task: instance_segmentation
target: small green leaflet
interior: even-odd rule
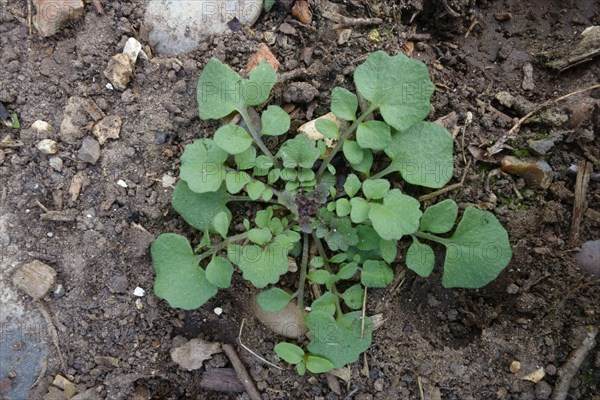
[[[316,146],[315,142],[311,141],[306,135],[297,135],[295,138],[287,140],[281,147],[278,154],[283,160],[284,167],[289,168],[294,168],[298,167],[307,168],[311,168],[315,162],[319,157],[319,152]]]
[[[303,350],[298,346],[287,342],[283,342],[277,344],[274,349],[276,354],[282,359],[290,364],[295,365],[303,361],[305,354]]]
[[[306,369],[313,373],[322,373],[330,371],[334,369],[334,365],[328,359],[321,357],[311,355],[307,355],[305,363],[306,363]]]
[[[246,170],[254,168],[256,164],[256,149],[253,145],[245,151],[241,153],[235,155],[234,158],[236,164],[239,170]]]
[[[349,215],[351,211],[351,207],[350,202],[348,199],[344,198],[339,198],[341,199],[336,200],[336,212],[338,216],[343,217]]]
[[[390,182],[385,179],[368,179],[363,182],[362,189],[364,194],[367,199],[372,200],[380,199],[385,197],[389,190],[390,186]]]
[[[248,239],[254,243],[260,245],[264,245],[269,242],[272,238],[272,234],[270,230],[266,228],[254,228],[248,231]]]
[[[262,292],[257,296],[257,302],[262,309],[268,312],[272,312],[274,313],[279,311],[286,307],[293,297],[290,294],[283,290],[279,288],[272,288]]]
[[[263,192],[266,188],[265,184],[260,181],[255,181],[248,183],[246,186],[246,190],[251,200],[255,200],[259,199]]]
[[[228,237],[227,236],[229,226],[231,217],[231,214],[224,211],[221,211],[214,216],[212,225],[215,231],[220,234],[224,238]]]
[[[209,282],[214,285],[220,288],[226,288],[230,287],[232,275],[234,271],[232,264],[225,258],[220,256],[214,256],[206,268],[206,277]]]
[[[342,150],[345,157],[351,164],[357,164],[363,161],[363,158],[365,153],[358,143],[354,141],[350,140],[346,140],[343,144]]]
[[[228,216],[228,220],[231,221],[231,214],[226,205],[228,198],[223,186],[218,191],[199,194],[190,190],[186,182],[182,180],[179,180],[173,192],[172,199],[172,205],[176,212],[179,213],[188,224],[202,232],[208,229],[212,232],[215,232],[212,224],[215,216],[221,212],[225,212]]]
[[[391,144],[391,131],[389,125],[384,122],[374,120],[372,121],[363,122],[358,125],[356,136],[358,145],[364,149],[383,150]]]
[[[435,255],[432,248],[429,245],[420,243],[416,238],[413,238],[413,242],[407,251],[406,262],[407,267],[415,272],[422,277],[428,277],[434,269],[435,259]]]
[[[384,197],[383,204],[370,204],[369,217],[373,224],[373,226],[381,238],[388,240],[398,240],[404,235],[411,234],[417,231],[422,213],[419,208],[419,202],[415,199],[409,196],[403,194],[397,189],[393,189]]]
[[[236,194],[240,192],[245,185],[253,181],[250,175],[243,171],[227,171],[225,178],[226,187],[228,192],[232,194]]]
[[[320,118],[315,121],[315,127],[321,134],[327,138],[337,140],[340,134],[339,129],[336,123],[328,119],[324,118]]]
[[[181,161],[180,178],[187,182],[189,189],[197,193],[215,192],[220,188],[225,176],[225,170],[224,163],[229,155],[224,151],[211,139],[199,139],[186,146],[183,154],[180,159]]]
[[[335,87],[331,93],[331,110],[335,116],[343,120],[350,121],[354,121],[356,118],[356,114],[358,107],[358,99],[356,95],[346,89],[339,87]]]
[[[246,107],[262,104],[268,99],[270,92],[277,80],[277,75],[271,66],[267,62],[262,62],[250,72],[248,80],[242,78],[228,66],[213,58],[209,60],[204,68],[197,85],[197,98],[200,118],[204,120],[209,119],[218,119],[226,116],[234,111],[245,111]]]
[[[454,200],[450,199],[446,199],[441,202],[427,208],[424,212],[420,222],[419,231],[427,231],[433,233],[445,233],[450,231],[454,225],[455,222],[458,215],[458,206]]]
[[[151,253],[153,266],[156,273],[154,284],[154,292],[156,296],[167,301],[171,307],[192,310],[198,308],[217,293],[217,287],[208,281],[204,270],[198,266],[198,262],[187,239],[177,234],[167,233],[159,236],[151,245]]]
[[[358,177],[354,174],[349,174],[346,179],[345,183],[344,184],[344,189],[346,193],[350,198],[354,197],[356,193],[360,190],[361,186],[361,183]]]
[[[370,204],[364,199],[359,197],[355,197],[350,200],[351,206],[351,211],[350,218],[353,223],[359,223],[363,222],[369,218]]]
[[[348,307],[355,310],[362,308],[362,306],[364,295],[364,290],[361,284],[355,284],[348,289],[342,294],[342,298]]]
[[[441,188],[453,177],[453,140],[449,132],[439,124],[428,122],[418,122],[405,131],[394,131],[391,145],[383,149],[391,160],[390,167],[401,173],[403,179],[412,184],[433,188]]]
[[[289,130],[290,126],[290,117],[280,106],[270,105],[262,114],[261,118],[262,126],[261,134],[271,136],[277,136],[281,135],[285,133]]]
[[[392,270],[384,261],[368,260],[363,265],[361,275],[361,282],[365,287],[380,288],[385,287],[391,283],[394,275]]]
[[[428,114],[430,110],[430,104],[429,100],[434,90],[434,86],[429,77],[429,72],[425,64],[420,61],[409,58],[403,54],[391,56],[382,51],[378,51],[371,54],[364,63],[355,70],[354,77],[355,83],[359,93],[371,103],[371,107],[379,107],[381,115],[386,122],[397,130],[405,130],[415,123],[423,120]]]
[[[220,127],[214,134],[214,140],[220,148],[230,154],[240,154],[247,150],[252,144],[253,140],[246,130],[238,125],[228,124]]]

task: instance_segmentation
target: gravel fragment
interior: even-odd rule
[[[94,139],[90,137],[86,137],[83,141],[81,147],[78,152],[78,156],[80,160],[95,165],[100,156],[100,144]]]
[[[284,92],[283,97],[284,101],[288,103],[307,103],[313,100],[319,93],[317,89],[313,86],[308,83],[304,82],[291,82],[287,87]]]

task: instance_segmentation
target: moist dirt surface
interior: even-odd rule
[[[600,102],[600,91],[588,91],[548,108],[561,121],[551,124],[535,119],[524,126],[503,153],[525,157],[533,154],[527,143],[556,133],[562,136],[544,157],[555,173],[548,189],[535,189],[519,177],[497,172],[498,165],[475,160],[468,146],[488,147],[510,129],[519,113],[497,102],[494,95],[503,90],[537,104],[598,83],[600,59],[590,60],[560,73],[545,68],[537,55],[545,51],[572,47],[585,27],[600,24],[600,6],[593,0],[422,1],[418,0],[325,2],[312,0],[313,21],[310,27],[297,23],[280,4],[260,18],[251,29],[236,26],[237,32],[208,40],[197,50],[184,56],[140,58],[126,91],[109,90],[102,71],[131,35],[147,45],[149,28],[143,25],[144,2],[105,2],[103,16],[88,4],[83,18],[62,29],[56,36],[44,39],[28,34],[26,1],[0,1],[0,101],[19,115],[22,129],[0,128],[1,139],[9,137],[21,145],[0,148],[0,265],[6,278],[19,266],[37,258],[56,269],[59,288],[44,299],[54,324],[67,369],[63,371],[45,326],[37,337],[50,349],[28,398],[43,399],[57,373],[73,380],[79,393],[93,387],[86,398],[117,399],[237,399],[248,395],[206,391],[199,385],[205,368],[232,367],[224,354],[217,354],[198,371],[182,371],[169,355],[177,336],[234,344],[264,399],[439,399],[472,400],[495,399],[549,399],[562,365],[585,336],[587,327],[600,324],[600,284],[576,266],[575,255],[584,241],[600,239],[599,214],[588,211],[582,217],[578,242],[569,244],[576,178],[568,169],[586,158],[600,171],[600,134],[592,119],[593,105]],[[466,173],[465,185],[433,201],[451,196],[463,207],[470,203],[493,212],[508,230],[514,253],[511,263],[496,281],[479,290],[451,290],[441,287],[439,268],[427,281],[404,269],[402,256],[393,264],[398,277],[389,288],[368,291],[367,315],[382,313],[385,323],[374,333],[372,346],[350,369],[350,378],[336,394],[323,375],[299,377],[291,368],[281,371],[264,364],[236,344],[240,325],[245,318],[243,344],[274,362],[273,346],[281,340],[253,317],[251,300],[256,291],[237,274],[231,290],[224,290],[199,309],[188,313],[173,309],[152,294],[153,271],[148,248],[155,235],[174,231],[197,241],[199,237],[170,207],[171,189],[161,184],[164,175],[177,176],[183,145],[212,134],[217,123],[198,120],[195,85],[206,60],[215,56],[240,72],[260,45],[266,42],[281,64],[279,72],[287,78],[276,86],[270,103],[284,105],[285,88],[297,81],[309,83],[319,94],[307,104],[302,94],[285,96],[292,106],[292,129],[328,111],[329,93],[335,85],[353,89],[352,72],[372,51],[403,52],[426,62],[437,89],[432,100],[431,120],[456,112],[458,118],[449,129],[455,133],[455,184]],[[95,121],[90,113],[78,112],[71,117],[77,133],[67,138],[59,134],[67,105],[73,96],[93,100],[104,113],[122,118],[121,137],[104,142],[96,165],[79,161],[78,151]],[[568,399],[600,400],[600,348],[594,348],[572,380]],[[322,12],[331,8],[350,17],[380,17],[382,24],[354,28],[343,45]],[[592,179],[585,194],[589,210],[600,212],[600,181]],[[58,152],[52,157],[35,148],[42,138],[58,141]],[[546,375],[537,384],[520,378],[542,367]],[[2,396],[14,400],[8,380],[19,377],[2,375]],[[38,132],[29,126],[38,119],[52,124],[54,131]],[[232,210],[239,220],[256,211],[238,203]],[[61,212],[64,220],[42,219],[43,208]],[[297,274],[284,275],[282,285],[294,290]],[[508,366],[517,359],[522,369],[515,375]],[[416,42],[402,33],[427,33]],[[532,80],[524,77],[524,65],[532,64]],[[137,286],[147,291],[142,298],[132,295]],[[404,188],[416,196],[425,193],[422,189]],[[35,304],[21,295],[27,307],[36,310]]]

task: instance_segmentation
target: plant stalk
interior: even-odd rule
[[[321,165],[316,175],[317,182],[335,156],[342,148],[344,143],[348,138],[357,128],[359,124],[379,107],[375,105],[370,105],[369,108],[356,119],[347,130],[343,132],[335,146]]]
[[[436,242],[445,245],[450,243],[448,239],[439,237],[437,236],[422,232],[416,231],[418,232],[413,233],[413,235],[418,237],[424,239]]]
[[[308,233],[304,233],[303,238],[303,246],[302,259],[301,263],[300,270],[299,284],[297,294],[297,303],[300,310],[302,314],[304,307],[304,290],[305,286],[309,251],[309,237]]]
[[[370,177],[369,179],[379,179],[387,175],[396,171],[396,167],[395,169],[392,165],[389,165],[389,166],[375,174]]]
[[[237,242],[246,239],[248,236],[248,232],[244,232],[233,236],[228,237],[218,244],[211,249],[204,252],[196,256],[198,261],[200,261],[215,254],[220,251],[226,248],[229,244]]]
[[[322,244],[320,239],[317,237],[314,231],[312,234],[320,257],[324,259],[324,266],[327,271],[331,274],[331,269],[327,260],[325,250]],[[336,303],[336,317],[338,318],[342,316],[343,314],[340,303],[339,298],[340,297],[335,284],[332,284],[331,292],[335,295]]]
[[[275,166],[279,166],[279,163],[277,159],[271,152],[267,147],[260,137],[260,136],[252,122],[249,116],[248,112],[246,108],[242,108],[238,110],[250,132],[250,134],[256,144],[262,152],[265,155],[270,158]]]

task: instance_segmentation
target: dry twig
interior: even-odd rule
[[[326,18],[337,23],[332,27],[334,30],[354,26],[377,25],[382,24],[383,20],[379,18],[355,18],[347,17],[337,13],[325,11],[321,14]]]
[[[572,247],[576,245],[579,238],[580,225],[586,205],[586,197],[587,189],[592,171],[592,163],[585,160],[579,163],[577,178],[576,179],[575,194],[569,240],[569,243]]]
[[[238,337],[238,342],[242,348],[243,348],[263,362],[278,369],[283,370],[285,369],[275,364],[270,362],[259,355],[253,351],[242,342],[241,338],[243,329],[246,319],[244,318],[240,326],[240,329]]]
[[[262,397],[257,389],[246,368],[240,359],[234,347],[228,344],[223,344],[222,347],[223,351],[225,352],[232,364],[236,372],[238,378],[243,385],[251,400],[262,400]]]
[[[470,159],[466,166],[462,177],[460,182],[455,184],[450,185],[441,189],[421,196],[417,199],[421,202],[433,199],[441,195],[459,188],[463,186],[465,180],[469,169],[471,164],[471,160]]]
[[[67,372],[67,366],[61,350],[59,344],[58,332],[57,331],[49,311],[46,305],[39,299],[36,303],[46,322],[48,332],[56,349],[61,365],[62,370],[63,374]]]

